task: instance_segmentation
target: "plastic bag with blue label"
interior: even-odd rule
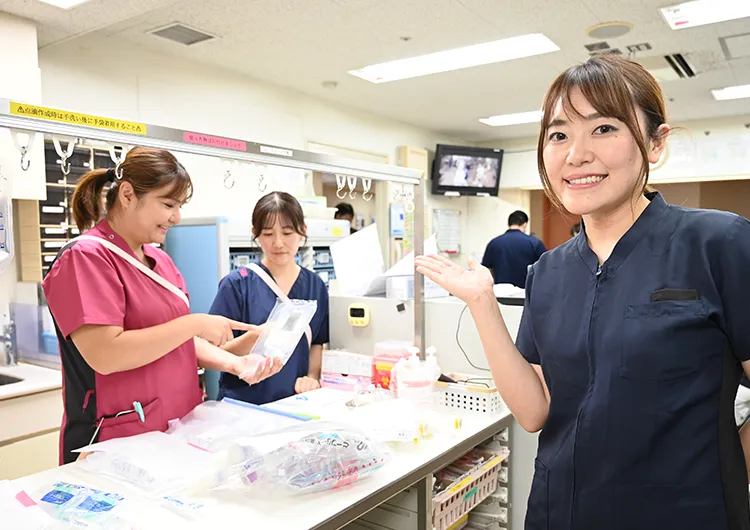
[[[57,482],[49,486],[44,486],[35,493],[35,500],[42,510],[54,519],[65,522],[73,527],[93,530],[114,529],[126,529],[132,526],[122,518],[125,497],[116,493],[106,492],[85,486],[63,482]]]

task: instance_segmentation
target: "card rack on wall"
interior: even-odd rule
[[[437,243],[438,251],[442,254],[450,256],[455,256],[461,253],[462,228],[461,223],[461,211],[452,209],[433,209],[433,225]]]
[[[38,201],[26,200],[18,201],[19,245],[20,280],[30,282],[41,282],[60,249],[71,239],[81,234],[76,227],[72,214],[72,196],[79,178],[93,169],[115,167],[107,151],[84,146],[77,146],[68,160],[67,174],[62,171],[61,161],[51,141],[45,141],[46,199]]]

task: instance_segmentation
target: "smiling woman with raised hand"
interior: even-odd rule
[[[750,453],[750,428],[736,431],[732,404],[742,372],[750,373],[750,274],[750,222],[734,214],[669,206],[659,194],[647,191],[649,164],[659,161],[670,130],[660,86],[637,62],[610,55],[593,58],[560,74],[545,96],[537,162],[546,193],[554,203],[582,217],[582,232],[540,258],[527,277],[525,309],[514,346],[493,294],[490,272],[471,261],[468,271],[440,257],[417,257],[417,269],[467,303],[473,315],[498,389],[519,423],[529,431],[541,431],[526,524],[528,530],[628,529],[661,530],[668,528],[730,530],[750,528],[746,458]]]
[[[63,368],[64,417],[61,430],[60,461],[67,464],[79,456],[71,451],[95,442],[157,430],[167,430],[169,420],[181,418],[202,401],[197,372],[198,366],[232,372],[251,385],[278,372],[281,363],[269,363],[258,356],[235,355],[226,350],[253,343],[259,334],[255,327],[218,316],[190,313],[185,281],[168,255],[150,244],[164,242],[169,229],[181,220],[180,208],[191,197],[192,185],[189,174],[170,152],[156,149],[132,148],[118,169],[98,169],[80,177],[71,202],[76,224],[85,234],[62,248],[42,284],[57,331]],[[234,339],[232,330],[242,330],[244,336]]]

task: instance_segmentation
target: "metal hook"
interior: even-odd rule
[[[61,170],[64,176],[70,175],[71,165],[68,161],[72,155],[79,140],[77,137],[70,140],[65,151],[62,148],[59,139],[53,135],[53,143],[56,151],[61,160]]]
[[[372,185],[372,182],[370,178],[363,178],[362,181],[363,187],[363,191],[364,189],[362,196],[364,200],[369,202],[372,198],[372,194],[370,194],[370,190]]]
[[[235,184],[235,180],[232,175],[232,169],[236,161],[221,159],[224,164],[226,168],[223,180],[223,184],[226,189],[232,189]]]
[[[21,167],[23,171],[27,171],[30,167],[31,162],[30,160],[26,158],[28,151],[26,147],[23,147],[21,151],[21,162],[20,160]]]
[[[347,178],[349,190],[349,197],[352,201],[356,198],[356,194],[355,191],[357,183],[357,177],[355,176],[348,176]]]
[[[231,169],[227,169],[224,176],[223,184],[226,189],[231,189],[234,187],[235,183],[234,179],[232,177]]]
[[[266,191],[267,187],[267,186],[264,182],[264,178],[265,178],[262,172],[261,172],[259,177],[258,184],[258,190],[262,193]]]
[[[21,167],[24,172],[30,168],[31,161],[27,157],[31,151],[36,138],[36,132],[32,131],[25,131],[11,130],[11,136],[17,149],[18,149],[21,154]],[[27,145],[22,145],[19,138],[20,133],[26,134],[28,138]]]
[[[121,151],[119,157],[116,151],[116,146],[110,144],[109,148],[109,152],[111,160],[116,164],[115,171],[115,176],[118,181],[123,179],[123,171],[121,166],[127,155],[128,147],[126,146],[121,147]]]
[[[128,146],[124,146],[120,147],[121,150],[119,156],[116,150],[117,146],[113,145],[109,145],[109,152],[111,160],[118,166],[124,161],[127,155],[128,150]]]
[[[346,185],[346,175],[336,174],[337,188],[336,194],[339,199],[342,200],[346,199],[346,191],[342,196],[341,192],[345,189]]]

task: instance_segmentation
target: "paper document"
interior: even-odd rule
[[[29,498],[27,494],[16,487],[14,487],[10,481],[0,481],[0,513],[2,516],[3,524],[9,524],[8,528],[12,528],[15,530],[41,530],[52,525],[54,520]]]
[[[494,293],[497,298],[525,298],[525,290],[514,285],[510,284],[495,284],[493,288]]]
[[[321,388],[304,393],[299,394],[261,406],[264,408],[296,414],[300,414],[315,417],[323,417],[332,414],[337,414],[346,410],[346,402],[353,398],[353,393],[329,388]]]
[[[412,251],[398,262],[385,273],[385,277],[394,276],[412,276],[414,273],[414,252]],[[432,255],[436,255],[438,252],[437,243],[435,234],[426,239],[423,246],[424,250],[423,254],[427,256]]]
[[[332,244],[330,248],[337,281],[341,294],[356,296],[366,295],[370,292],[379,288],[373,286],[383,274],[385,268],[376,225],[375,223],[357,232]],[[382,292],[385,292],[385,278],[378,283],[382,283]]]
[[[386,294],[386,281],[389,276],[412,276],[414,272],[414,251],[408,254],[387,271],[384,272],[384,265],[376,225],[374,224],[330,246],[337,280],[341,294],[352,296],[377,296]],[[424,242],[424,255],[438,254],[436,238],[434,234]]]

